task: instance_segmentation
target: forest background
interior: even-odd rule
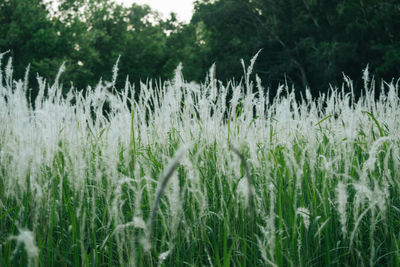
[[[342,0],[334,1],[312,0],[195,0],[193,17],[189,23],[180,23],[172,12],[166,19],[149,7],[134,4],[128,8],[106,0],[59,0],[57,9],[43,0],[0,0],[0,52],[11,51],[8,55],[13,61],[15,78],[23,76],[29,64],[32,95],[36,94],[35,82],[37,72],[50,82],[54,80],[61,65],[65,62],[66,70],[62,77],[65,91],[70,90],[70,81],[76,90],[85,90],[88,86],[95,86],[100,79],[109,80],[112,75],[112,68],[120,55],[118,84],[122,88],[128,75],[131,82],[145,81],[149,79],[164,81],[173,77],[175,68],[181,62],[183,66],[183,75],[187,81],[203,82],[209,68],[215,63],[217,78],[224,82],[243,75],[240,59],[247,61],[262,49],[254,68],[272,95],[278,84],[287,83],[300,91],[309,86],[314,97],[328,91],[330,86],[340,86],[343,80],[343,73],[352,78],[355,84],[354,88],[362,88],[361,72],[367,65],[377,81],[389,81],[399,76],[400,70],[400,2],[396,0]]]

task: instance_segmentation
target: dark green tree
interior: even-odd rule
[[[235,77],[239,77],[243,74],[240,59],[249,59],[262,47],[262,43],[257,34],[257,30],[254,26],[252,20],[254,10],[251,9],[247,0],[228,0],[224,1],[195,1],[195,12],[191,21],[195,36],[196,44],[199,48],[200,54],[204,59],[201,65],[203,76],[213,63],[216,63],[217,71],[217,75],[220,79],[225,80]]]
[[[16,77],[22,77],[29,62],[31,65],[31,73],[40,73],[46,77],[55,77],[59,67],[62,63],[66,50],[61,40],[56,21],[49,20],[49,14],[42,0],[11,0],[0,2],[0,51],[5,51],[10,50],[10,55],[13,59]]]
[[[271,88],[276,88],[277,83],[288,82],[295,85],[297,91],[309,86],[315,96],[327,90],[330,84],[341,85],[343,72],[353,78],[357,88],[361,81],[361,71],[368,64],[372,73],[378,79],[383,78],[388,80],[399,75],[399,41],[400,5],[396,0],[379,1],[375,0],[347,0],[333,1],[311,0],[198,0],[191,25],[201,29],[205,51],[201,56],[205,55],[211,62],[201,65],[204,71],[204,66],[216,61],[219,77],[225,79],[240,75],[239,70],[233,71],[237,65],[233,63],[239,58],[247,59],[263,48],[254,69]]]

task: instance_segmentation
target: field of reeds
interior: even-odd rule
[[[356,98],[351,80],[344,75],[344,85],[314,99],[307,91],[301,98],[295,98],[295,90],[283,84],[272,99],[256,75],[251,74],[254,59],[246,70],[242,80],[225,84],[217,81],[213,67],[202,85],[185,82],[178,67],[174,79],[161,85],[149,82],[135,86],[127,82],[125,88],[115,88],[117,65],[111,82],[100,81],[98,85],[83,92],[72,89],[65,95],[66,87],[58,81],[64,67],[51,85],[38,76],[39,95],[29,100],[28,69],[26,77],[12,77],[12,63],[0,65],[0,266],[337,266],[400,266],[400,109],[399,88],[396,83],[381,83],[371,80],[366,68],[361,96]]]

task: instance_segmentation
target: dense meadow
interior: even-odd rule
[[[295,98],[295,90],[286,84],[279,87],[273,99],[252,70],[254,58],[245,69],[243,79],[225,84],[216,80],[214,66],[202,85],[185,82],[178,67],[174,79],[161,85],[151,82],[134,86],[127,81],[125,88],[114,88],[118,69],[116,64],[112,81],[100,81],[98,85],[83,92],[72,89],[64,95],[66,88],[58,81],[64,67],[51,85],[38,76],[39,95],[34,99],[29,99],[28,70],[25,78],[18,79],[12,76],[12,60],[0,67],[0,266],[329,266],[400,266],[400,103],[398,83],[379,83],[370,78],[367,69],[363,72],[364,86],[360,97],[356,97],[350,78],[345,76],[343,85],[313,99],[308,91],[300,98]]]

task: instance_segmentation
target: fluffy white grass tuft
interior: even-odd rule
[[[29,262],[29,266],[33,266],[35,260],[38,258],[39,254],[39,250],[36,244],[35,240],[34,233],[28,230],[20,229],[18,235],[9,237],[8,240],[11,241],[13,240],[17,242],[16,248],[14,249],[13,253],[13,257],[16,255],[21,245],[23,245],[27,254]]]
[[[346,186],[343,182],[339,182],[337,186],[336,192],[337,196],[336,195],[337,200],[338,212],[340,217],[341,229],[343,236],[346,237],[347,231],[347,216],[346,211],[347,199],[348,199]]]

